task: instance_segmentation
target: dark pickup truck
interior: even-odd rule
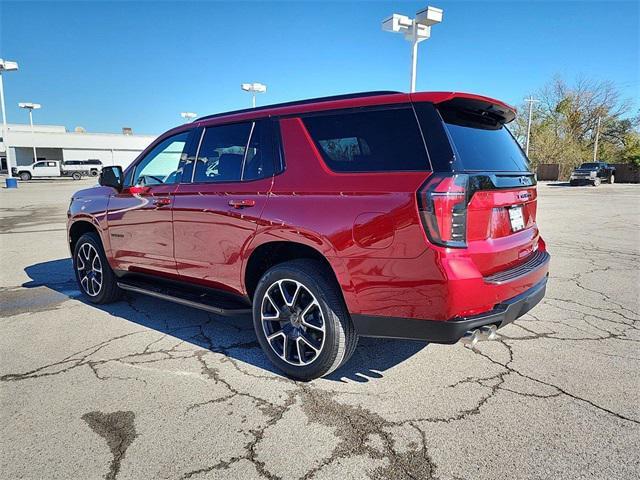
[[[604,182],[613,184],[615,180],[615,167],[612,166],[605,162],[593,162],[591,163],[584,163],[582,164],[572,172],[570,179],[570,185],[590,184],[594,186],[597,186]]]

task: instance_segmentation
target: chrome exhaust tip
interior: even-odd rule
[[[480,334],[479,330],[469,330],[464,334],[460,340],[465,346],[470,348],[474,348],[480,339]]]
[[[483,340],[494,340],[498,337],[497,330],[497,326],[495,325],[485,325],[480,328],[480,335]]]

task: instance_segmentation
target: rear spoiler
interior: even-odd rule
[[[434,93],[417,93],[409,94],[412,102],[428,101],[436,104],[439,110],[454,110],[460,112],[465,112],[478,118],[487,118],[501,125],[508,123],[514,120],[516,113],[515,108],[501,101],[488,97],[466,93],[458,92],[438,92]]]

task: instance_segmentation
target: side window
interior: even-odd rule
[[[404,106],[400,107],[356,112],[333,113],[306,117],[303,121],[328,167],[334,171],[341,172],[425,171],[430,169],[429,162],[419,126],[412,108]]]
[[[33,165],[33,168],[37,168],[42,167],[44,166],[44,162],[38,162]]]
[[[274,147],[272,138],[271,123],[269,120],[265,120],[256,122],[252,132],[251,137],[244,162],[244,166],[241,179],[244,181],[250,181],[273,176],[274,172]]]
[[[193,181],[197,183],[210,183],[248,181],[273,175],[273,150],[269,137],[269,130],[263,122],[256,122],[209,127],[205,130],[198,154]]]
[[[189,133],[188,131],[173,136],[166,139],[157,145],[136,165],[131,185],[155,185],[176,183],[181,176],[181,158],[186,146]]]

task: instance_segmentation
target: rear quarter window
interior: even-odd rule
[[[424,144],[415,115],[411,106],[354,112],[353,111],[310,116],[302,119],[329,169],[338,172],[377,172],[400,171],[420,171],[429,170],[429,162]]]

